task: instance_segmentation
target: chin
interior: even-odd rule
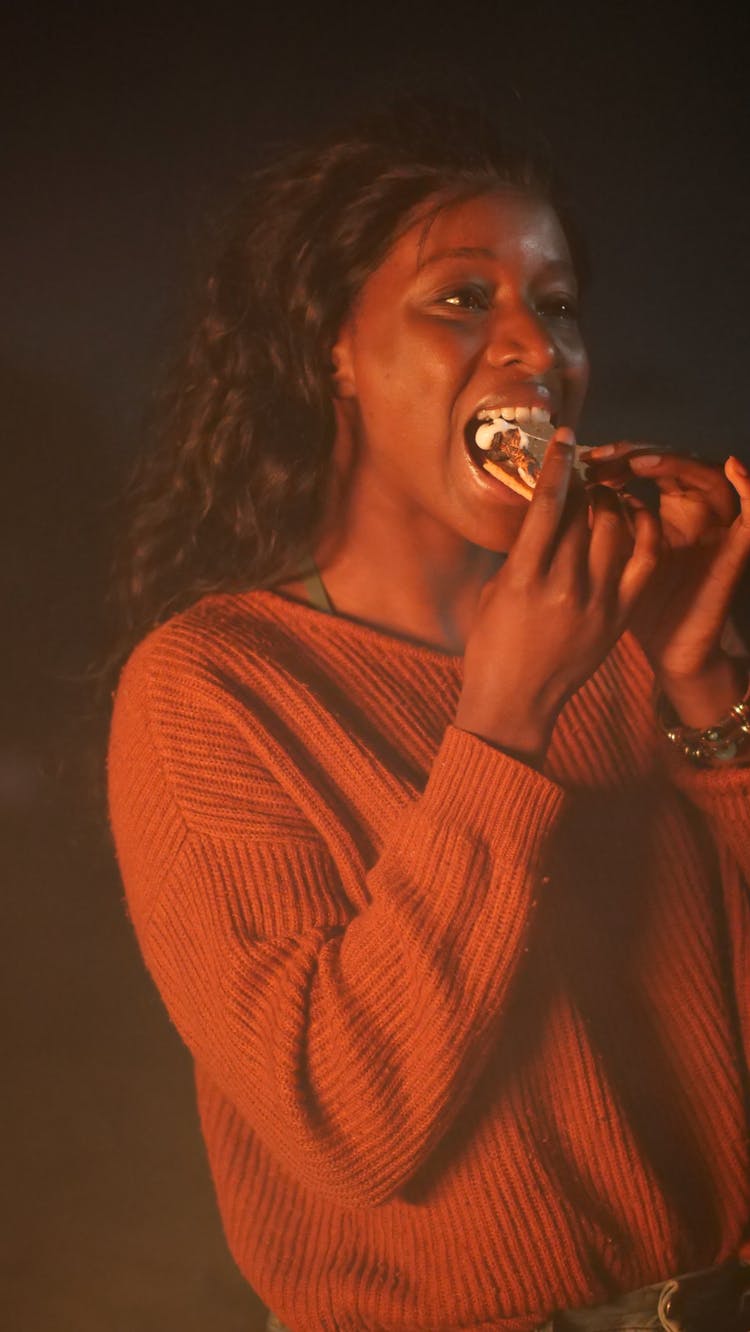
[[[512,500],[507,506],[503,505],[503,512],[499,513],[495,505],[495,513],[483,515],[479,521],[474,515],[473,520],[462,525],[462,535],[474,545],[491,552],[500,554],[508,552],[516,540],[529,507],[528,501],[518,496],[512,496]]]

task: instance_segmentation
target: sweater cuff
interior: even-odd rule
[[[543,774],[501,751],[474,734],[449,724],[435,759],[421,802],[423,812],[429,812],[443,824],[450,823],[483,842],[489,848],[510,857],[516,863],[533,863],[546,836],[559,819],[567,796],[562,788]]]
[[[720,829],[727,842],[732,846],[741,863],[746,866],[750,864],[750,766],[721,768],[700,768],[670,751],[665,760],[667,770],[674,785]]]
[[[741,815],[746,820],[750,814],[748,803],[750,796],[750,766],[701,767],[680,756],[671,749],[664,756],[665,766],[673,783],[693,801],[707,812],[712,812],[716,808],[732,808],[732,817]]]

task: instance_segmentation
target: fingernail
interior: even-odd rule
[[[732,455],[731,460],[733,463],[735,469],[741,476],[746,477],[750,476],[750,473],[744,463],[734,455]]]
[[[587,452],[587,456],[595,457],[601,459],[611,457],[615,452],[615,446],[611,444],[607,444],[599,446],[592,446]]]
[[[659,466],[662,460],[661,455],[642,454],[630,458],[630,465],[637,471],[641,470],[646,471],[654,469]]]
[[[571,448],[575,446],[576,441],[574,432],[569,427],[561,427],[556,432],[555,439],[557,444],[561,445],[567,448]]]

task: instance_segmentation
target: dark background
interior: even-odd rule
[[[148,394],[169,346],[196,252],[201,223],[263,140],[293,134],[376,98],[419,89],[481,99],[544,136],[570,182],[590,239],[595,278],[585,318],[595,373],[581,438],[591,441],[630,435],[749,460],[747,32],[723,24],[714,6],[456,4],[242,8],[217,5],[111,9],[34,7],[5,26],[3,292],[0,350],[3,462],[0,580],[6,671],[0,698],[0,799],[6,1040],[3,1053],[5,1110],[3,1326],[22,1332],[251,1332],[262,1315],[224,1249],[193,1106],[190,1064],[143,969],[126,919],[97,791],[104,731],[92,708],[87,671],[104,647],[102,606],[117,492],[136,449]]]

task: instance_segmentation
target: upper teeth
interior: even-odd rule
[[[509,407],[490,409],[479,412],[478,416],[482,422],[476,430],[474,438],[476,445],[483,451],[489,450],[499,430],[504,432],[516,425],[522,424],[528,427],[529,422],[550,426],[550,415],[542,408],[537,406],[529,407],[520,406],[515,408]]]
[[[525,423],[530,421],[540,423],[550,423],[550,414],[546,409],[537,405],[531,406],[504,406],[484,409],[478,413],[478,418],[482,420],[496,420],[500,418],[506,421],[514,421],[518,423]]]

